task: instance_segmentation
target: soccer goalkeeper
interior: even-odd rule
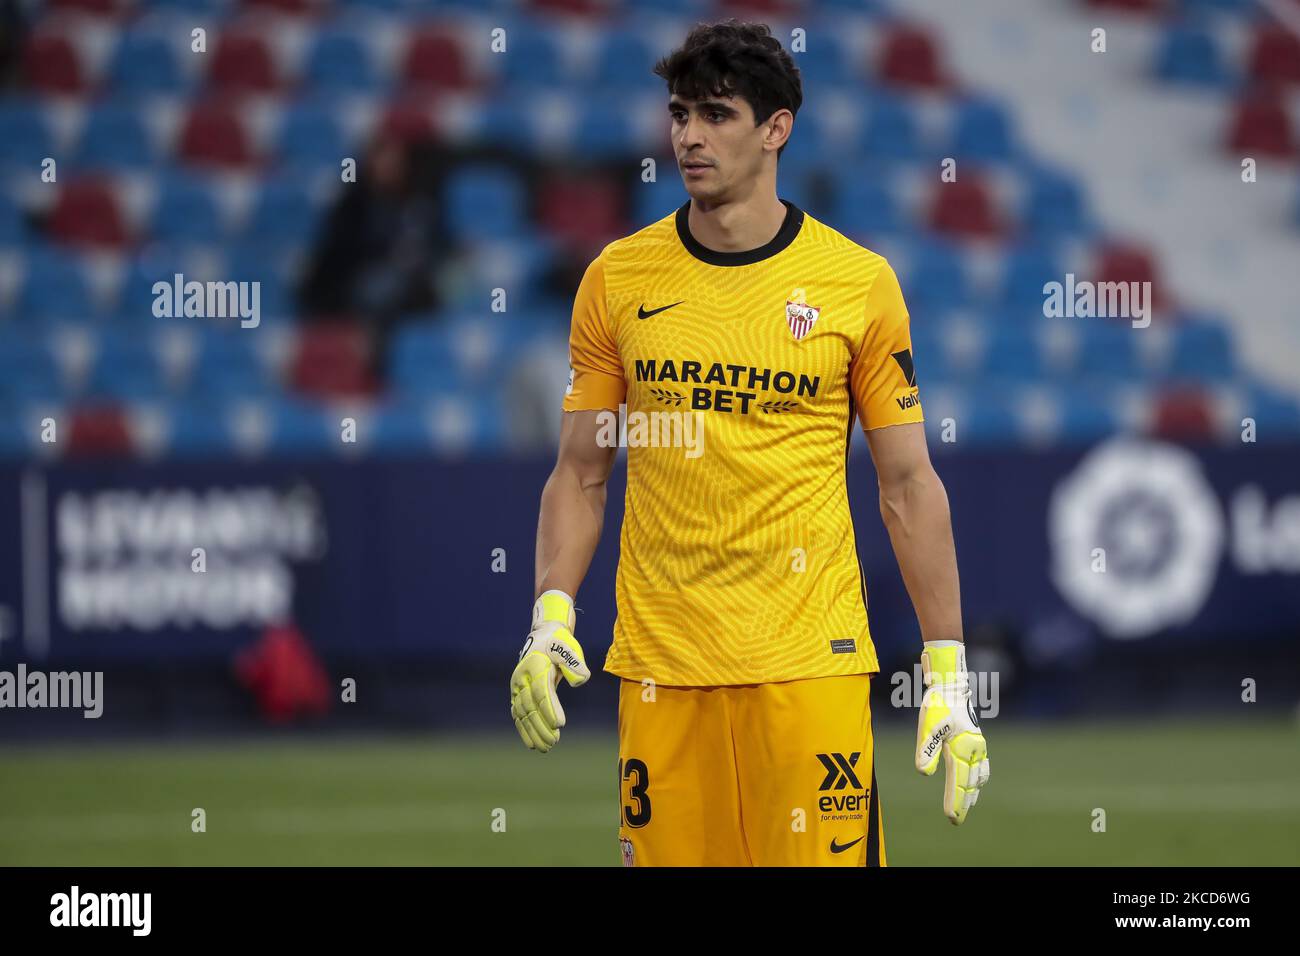
[[[918,725],[916,768],[930,775],[944,762],[943,811],[954,824],[963,823],[989,773],[986,746],[971,705],[962,636],[958,578],[947,498],[928,456],[904,302],[890,264],[776,195],[777,162],[803,98],[798,70],[766,26],[730,22],[699,27],[654,69],[668,86],[672,146],[690,199],[673,214],[605,247],[587,269],[576,296],[570,338],[571,371],[557,463],[540,501],[533,625],[511,680],[512,714],[525,745],[545,753],[558,742],[565,719],[557,691],[561,679],[575,688],[591,676],[575,632],[574,600],[601,536],[608,475],[616,458],[607,419],[619,409],[678,424],[685,415],[701,423],[705,441],[694,449],[628,439],[625,513],[616,583],[618,615],[604,669],[621,678],[618,720],[622,858],[634,865],[884,865],[886,860],[870,711],[871,678],[880,671],[870,634],[845,479],[848,442],[857,418],[865,431],[878,476],[882,516],[920,623],[925,690]]]

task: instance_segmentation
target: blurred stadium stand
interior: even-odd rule
[[[270,421],[316,417],[333,429],[336,411],[321,399],[348,396],[382,410],[383,435],[365,453],[438,453],[447,434],[472,433],[474,447],[506,453],[536,446],[537,434],[510,421],[521,404],[558,403],[569,303],[581,271],[603,244],[668,214],[685,199],[660,123],[663,95],[649,67],[693,19],[748,9],[691,3],[464,3],[67,0],[16,6],[26,17],[0,105],[0,364],[25,370],[5,381],[0,397],[7,419],[28,420],[30,408],[78,410],[84,401],[129,418],[145,406],[185,425],[142,448],[131,440],[101,448],[164,457],[235,444],[234,407],[255,404]],[[1212,404],[1215,389],[1235,385],[1254,396],[1231,317],[1210,312],[1166,281],[1153,250],[1108,228],[1093,212],[1090,183],[1035,154],[1018,132],[1017,101],[969,88],[945,55],[945,37],[879,3],[773,4],[753,10],[778,25],[796,14],[815,41],[795,58],[804,74],[807,101],[781,166],[780,191],[844,233],[885,254],[897,265],[912,312],[921,382],[987,420],[970,436],[997,446],[1086,443],[1111,432],[1159,433],[1172,404]],[[362,159],[376,131],[423,143],[417,189],[432,201],[443,237],[421,263],[434,299],[381,321],[399,332],[374,336],[374,317],[296,297],[333,208],[354,185],[339,181],[342,158]],[[1300,40],[1246,3],[1200,0],[1178,4],[1096,3],[1166,20],[1149,66],[1153,82],[1215,91],[1223,100],[1227,146],[1294,162]],[[1153,281],[1159,305],[1148,344],[1093,319],[1049,331],[1041,320],[1042,284],[1070,272],[1099,280]],[[231,320],[154,318],[150,288],[178,271],[193,279],[261,281],[261,327],[214,337],[203,324]],[[1269,393],[1270,439],[1300,437],[1300,407],[1288,392]],[[1006,415],[968,406],[972,382],[998,380],[1009,398]],[[487,18],[507,26],[510,55],[493,57],[474,37]],[[166,334],[187,339],[187,374],[167,368],[155,341]],[[434,405],[458,395],[463,423],[451,431],[432,427]],[[78,380],[60,344],[72,336],[87,342],[89,374]],[[37,435],[20,433],[0,445],[11,459],[36,457]],[[1182,417],[1182,438],[1231,439],[1235,430],[1206,425],[1199,436]],[[932,172],[944,156],[962,164],[957,183],[939,183]],[[655,156],[660,182],[641,183],[639,162]],[[272,456],[297,432],[286,426],[262,450]],[[194,23],[207,29],[206,53],[190,51]],[[508,289],[507,312],[490,311],[491,289]],[[57,160],[57,182],[41,182],[40,162]],[[370,339],[349,341],[338,324],[364,331]]]

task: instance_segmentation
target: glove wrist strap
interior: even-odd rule
[[[925,686],[967,683],[967,673],[964,642],[951,640],[923,642],[922,669]]]
[[[561,590],[552,589],[544,592],[537,598],[532,611],[532,628],[544,623],[552,621],[560,623],[573,632],[576,622],[573,598]]]

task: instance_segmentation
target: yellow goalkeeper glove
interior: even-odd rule
[[[941,756],[947,765],[943,804],[945,813],[954,825],[960,825],[976,802],[981,788],[987,781],[990,773],[986,742],[978,723],[972,703],[963,642],[944,640],[923,643],[922,668],[926,689],[920,707],[915,761],[917,769],[926,776],[934,774]]]
[[[561,590],[548,590],[538,598],[533,608],[532,625],[511,678],[511,713],[522,740],[531,749],[547,753],[558,741],[566,719],[556,691],[561,673],[571,686],[580,686],[591,677],[581,647],[573,634],[575,623],[573,600]]]

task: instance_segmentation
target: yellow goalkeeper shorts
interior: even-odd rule
[[[619,838],[624,866],[884,866],[886,861],[870,716],[870,675],[863,674],[744,686],[668,687],[623,680],[620,685],[618,770],[621,807]]]

